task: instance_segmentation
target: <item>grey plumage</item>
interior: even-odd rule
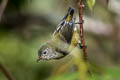
[[[75,22],[74,18],[73,20],[74,9],[70,7],[68,10],[67,14],[65,16],[60,22],[55,31],[53,34],[53,39],[52,39],[44,44],[44,45],[41,46],[38,52],[38,55],[39,57],[37,61],[42,60],[58,59],[62,58],[63,57],[64,57],[70,53],[69,48],[69,46],[71,42],[73,34],[73,30],[75,26],[74,24]]]

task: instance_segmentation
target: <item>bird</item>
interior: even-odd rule
[[[69,7],[69,8],[66,15],[65,15],[59,23],[55,31],[54,31],[52,39],[48,41],[41,46],[38,51],[38,57],[37,62],[39,62],[41,60],[47,60],[60,59],[64,57],[70,53],[74,47],[78,44],[79,40],[77,28],[77,27],[74,25],[79,23],[75,23],[74,12],[75,9],[71,7]]]

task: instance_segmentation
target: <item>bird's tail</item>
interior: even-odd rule
[[[73,18],[74,13],[74,9],[75,8],[69,7],[68,11],[64,18],[62,19],[64,19],[68,22],[70,22]]]

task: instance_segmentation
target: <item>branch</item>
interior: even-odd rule
[[[83,21],[84,23],[83,18],[83,9],[84,5],[82,4],[82,0],[78,0],[77,5],[78,5],[79,13],[79,21],[81,24],[80,25],[80,32],[81,44],[83,51],[84,55],[84,59],[87,64],[88,68],[88,72],[92,77],[92,72],[90,68],[90,64],[88,62],[88,58],[87,51],[86,47],[87,48],[85,44],[84,33],[83,26]],[[82,21],[82,22],[81,22],[81,21]]]
[[[8,0],[2,0],[0,7],[0,21],[1,23],[2,16],[7,4]]]
[[[77,3],[79,11],[79,22],[81,22],[82,20],[82,24],[80,24],[80,32],[81,44],[83,51],[84,55],[84,59],[87,63],[88,61],[88,57],[86,49],[84,35],[83,24],[83,9],[84,5],[82,4],[82,0],[78,0],[78,3]]]
[[[7,71],[5,67],[1,64],[0,65],[0,69],[8,79],[9,80],[15,80],[11,74],[11,73]]]

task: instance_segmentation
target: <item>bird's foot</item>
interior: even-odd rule
[[[84,20],[80,21],[82,22],[75,22],[75,24],[83,24],[84,22]]]
[[[81,49],[86,48],[87,48],[86,44],[84,47],[80,42],[79,45]]]

